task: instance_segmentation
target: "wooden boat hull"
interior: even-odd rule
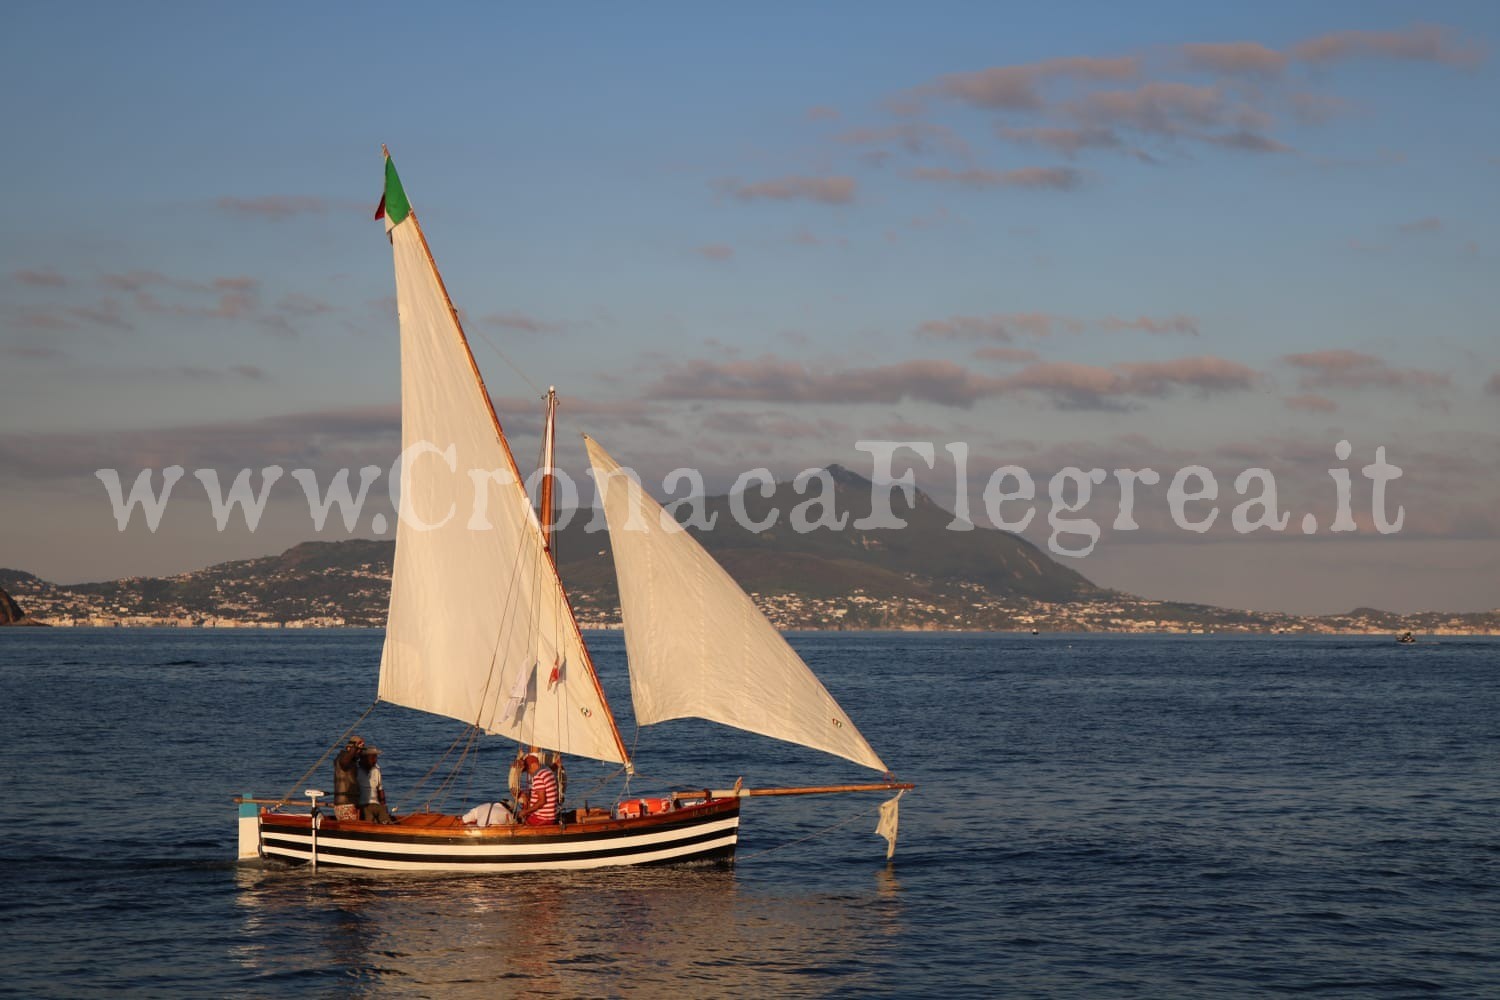
[[[395,871],[454,871],[481,873],[575,870],[620,866],[732,861],[738,835],[739,799],[714,799],[665,813],[629,819],[606,819],[544,827],[512,826],[478,828],[465,826],[454,816],[418,813],[393,824],[335,820],[321,815],[315,825],[311,815],[263,809],[257,815],[259,852],[262,857],[343,867]]]

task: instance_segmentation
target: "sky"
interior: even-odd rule
[[[398,346],[390,249],[372,213],[382,188],[381,143],[389,145],[522,467],[535,462],[541,394],[554,383],[562,399],[562,461],[588,492],[577,431],[592,433],[660,495],[668,472],[693,467],[713,494],[760,467],[780,479],[836,462],[879,481],[902,475],[983,525],[1035,513],[1023,534],[1095,582],[1143,596],[1304,613],[1500,609],[1500,254],[1499,6],[1483,3],[769,5],[734,11],[696,5],[446,5],[428,14],[388,5],[44,4],[12,4],[0,48],[7,202],[0,261],[0,564],[62,583],[184,572],[318,538],[379,537],[392,512],[382,473],[357,521],[317,523],[292,469],[310,469],[321,490],[340,469],[389,468],[400,450]],[[184,468],[154,531],[139,509],[121,529],[101,469],[124,485]],[[260,487],[268,467],[283,468],[252,531],[241,512],[218,524],[205,478]],[[1124,517],[1120,469],[1151,470]],[[1034,481],[1035,498],[995,499],[1020,490],[1012,466]]]

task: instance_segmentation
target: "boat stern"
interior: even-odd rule
[[[259,807],[253,800],[252,794],[247,792],[238,799],[238,842],[237,861],[259,860],[261,856],[259,820]]]

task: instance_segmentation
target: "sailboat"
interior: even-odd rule
[[[390,601],[376,700],[457,720],[466,726],[467,748],[481,735],[501,737],[526,747],[617,765],[627,777],[636,773],[556,568],[552,545],[556,393],[548,391],[539,505],[534,507],[419,222],[386,150],[384,193],[378,210],[393,249],[401,345],[402,482]],[[888,791],[877,829],[894,852],[900,796],[913,785],[898,781],[828,691],[726,571],[593,438],[585,438],[614,551],[635,721],[640,728],[673,719],[697,718],[823,751],[882,774],[880,782],[791,788],[695,788],[618,802],[611,809],[563,809],[557,824],[476,826],[443,811],[402,814],[394,824],[337,819],[317,802],[324,792],[308,788],[305,800],[239,797],[239,858],[266,859],[381,870],[509,872],[732,860],[738,839],[741,801],[751,796]]]

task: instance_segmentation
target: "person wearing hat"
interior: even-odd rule
[[[558,795],[556,776],[550,768],[542,766],[537,754],[531,753],[525,757],[525,768],[530,777],[530,791],[526,799],[526,804],[520,815],[521,822],[531,825],[548,825],[557,823]]]
[[[367,821],[389,824],[395,822],[386,805],[386,795],[378,763],[379,749],[364,744],[360,749],[358,767],[358,794],[361,818]]]
[[[359,790],[359,776],[357,762],[359,755],[365,744],[363,738],[355,735],[334,760],[334,794],[333,799],[335,820],[354,820],[359,818],[358,794]]]

